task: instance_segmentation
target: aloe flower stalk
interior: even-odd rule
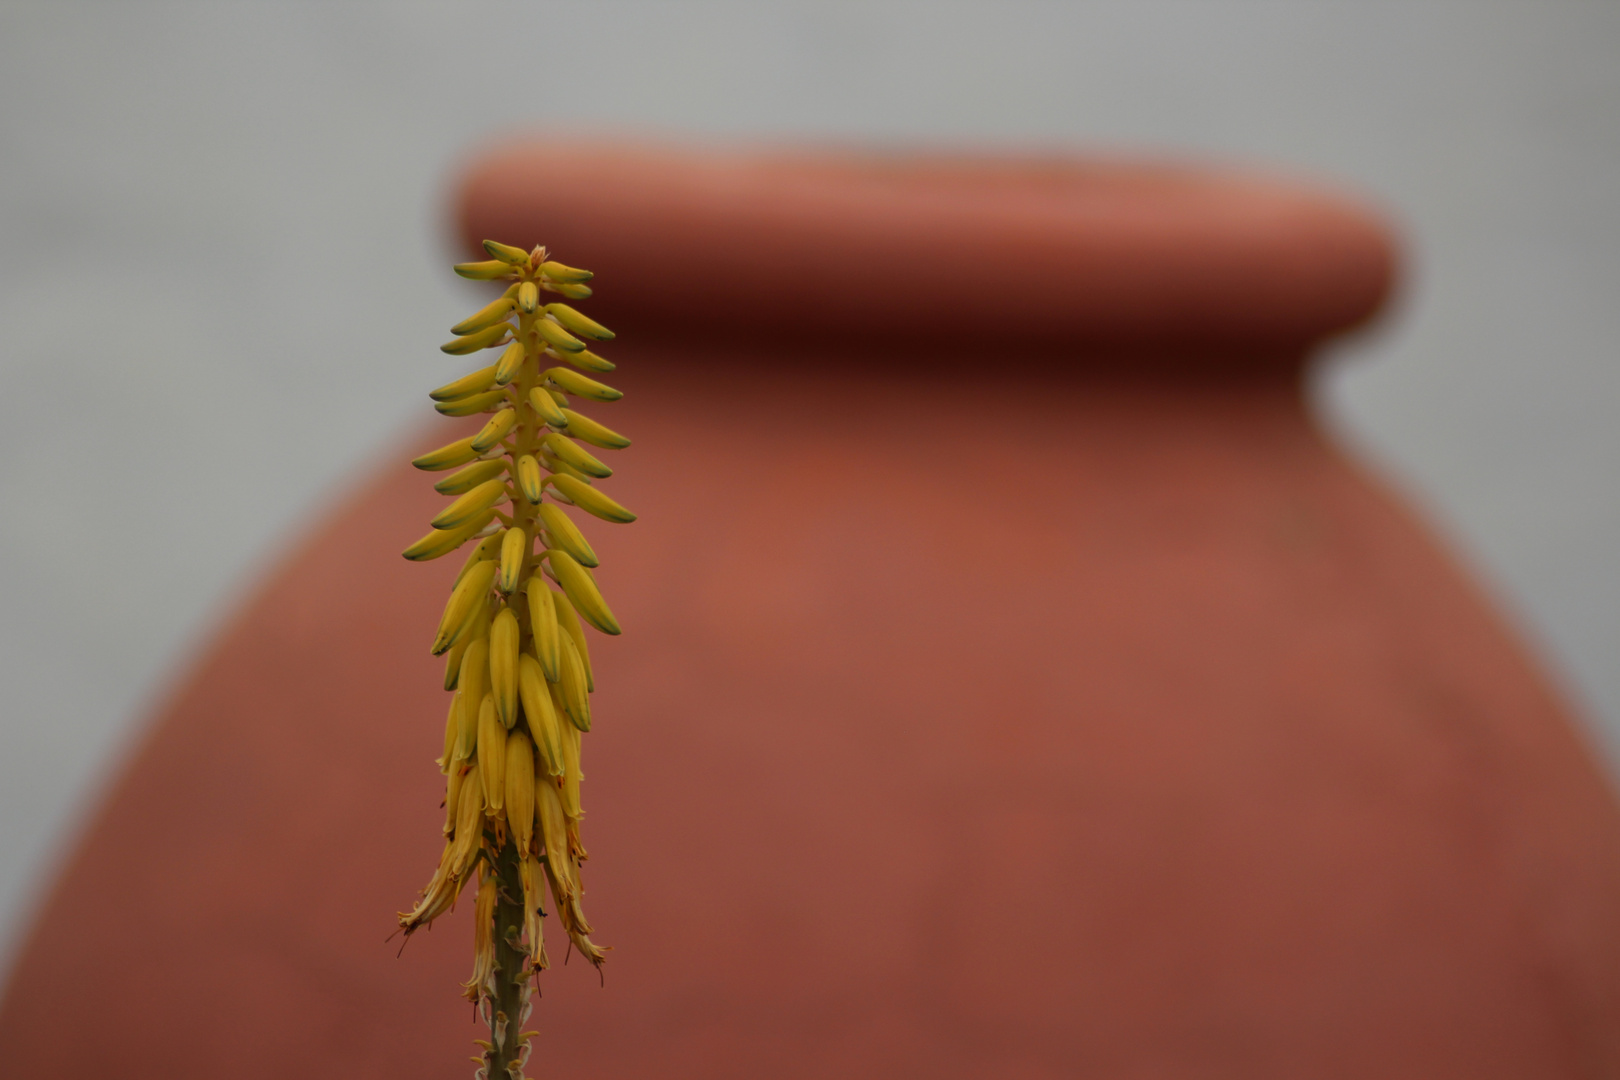
[[[455,326],[443,352],[459,356],[500,348],[498,360],[429,394],[446,416],[490,415],[479,432],[414,460],[425,471],[457,470],[434,486],[453,500],[433,519],[431,532],[405,550],[405,558],[425,562],[474,544],[454,584],[432,642],[432,654],[446,656],[444,689],[452,694],[439,765],[446,779],[443,855],[417,905],[398,919],[407,937],[451,909],[468,883],[476,882],[473,973],[464,988],[492,1032],[477,1060],[480,1080],[520,1080],[528,1056],[529,979],[547,966],[542,927],[549,888],[551,909],[573,948],[598,967],[606,958],[581,907],[581,735],[590,730],[594,679],[584,625],[613,636],[622,631],[595,582],[596,554],[563,506],[572,506],[609,522],[628,523],[636,517],[596,487],[613,471],[584,446],[622,450],[630,440],[570,408],[570,397],[612,402],[623,394],[585,374],[612,372],[614,365],[587,349],[584,342],[612,340],[613,333],[564,303],[540,303],[542,292],[577,300],[591,296],[590,273],[550,261],[542,246],[530,251],[485,240],[489,260],[454,267],[466,279],[510,282],[503,295]]]

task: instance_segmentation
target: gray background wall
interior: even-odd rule
[[[1620,741],[1620,577],[1610,556],[1620,545],[1620,382],[1617,274],[1620,270],[1620,7],[1566,3],[1187,0],[1093,4],[773,3],[95,5],[60,2],[0,8],[0,811],[0,969],[62,850],[148,709],[244,588],[369,466],[393,454],[445,368],[434,346],[469,298],[445,272],[444,182],[466,153],[499,134],[541,123],[699,138],[805,138],[1017,148],[1108,148],[1232,158],[1331,178],[1382,205],[1406,230],[1412,266],[1404,298],[1379,330],[1338,347],[1317,378],[1321,412],[1345,442],[1396,479],[1479,572],[1585,713],[1612,762]]]

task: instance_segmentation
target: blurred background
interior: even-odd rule
[[[1359,458],[1403,490],[1494,596],[1577,707],[1611,766],[1620,760],[1620,522],[1620,302],[1620,7],[1579,3],[1173,0],[1090,3],[803,2],[96,5],[58,2],[0,7],[0,780],[0,972],[59,858],[148,714],[267,566],[431,416],[424,393],[459,370],[434,348],[475,292],[451,276],[444,192],[460,161],[506,134],[542,127],[719,143],[743,140],[1150,155],[1235,161],[1327,180],[1380,206],[1406,238],[1408,269],[1398,302],[1378,327],[1328,350],[1311,388],[1324,421]]]

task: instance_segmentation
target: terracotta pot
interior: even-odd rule
[[[1559,706],[1475,592],[1405,513],[1324,442],[1301,401],[1300,369],[1315,343],[1373,313],[1392,273],[1387,234],[1355,206],[1292,186],[1179,168],[887,157],[704,157],[586,146],[504,152],[477,166],[461,189],[465,235],[533,243],[595,270],[627,397],[610,419],[635,437],[612,488],[642,520],[592,531],[625,637],[600,644],[596,730],[587,741],[590,913],[613,952],[604,986],[579,962],[545,976],[534,1074],[600,1077],[1585,1077],[1620,1074],[1620,816]],[[385,938],[436,860],[440,787],[433,765],[445,702],[426,646],[453,567],[397,559],[437,504],[426,479],[402,466],[374,479],[245,609],[163,716],[89,832],[21,956],[0,1021],[0,1055],[10,1076],[451,1076],[479,1030],[454,995],[471,962],[465,911],[396,956]]]

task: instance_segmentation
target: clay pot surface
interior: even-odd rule
[[[687,156],[646,149],[566,146],[494,154],[464,182],[465,234],[533,244],[599,272],[589,310],[622,332],[607,352],[626,399],[596,414],[634,437],[608,489],[642,516],[627,528],[586,521],[624,637],[594,642],[596,727],[585,742],[588,911],[612,952],[604,987],[579,959],[544,975],[531,1075],[596,1077],[1588,1077],[1620,1074],[1620,815],[1561,709],[1493,615],[1411,518],[1322,439],[1302,403],[1299,370],[1314,343],[1372,314],[1388,288],[1393,258],[1383,228],[1357,208],[1310,190],[1184,168],[847,156]],[[470,902],[396,956],[386,937],[437,861],[441,788],[435,765],[447,699],[427,645],[458,559],[418,567],[396,557],[440,505],[429,478],[401,465],[370,481],[237,616],[160,718],[84,839],[20,957],[0,1019],[0,1058],[9,1076],[452,1076],[480,1032],[455,992],[471,966]]]

